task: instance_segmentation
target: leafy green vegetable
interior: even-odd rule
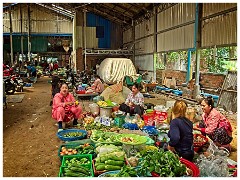
[[[133,167],[124,165],[121,169],[115,176],[116,177],[137,177],[137,173],[135,169]]]
[[[144,177],[151,176],[150,173],[153,172],[157,173],[162,177],[178,177],[183,176],[186,172],[186,166],[180,162],[179,157],[175,154],[169,151],[163,152],[165,151],[161,149],[159,150],[152,150],[144,151],[140,152],[142,156],[142,159],[139,164],[140,168],[138,169],[138,173],[139,175]]]

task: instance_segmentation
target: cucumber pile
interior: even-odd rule
[[[119,170],[124,166],[125,162],[125,153],[122,151],[118,151],[120,152],[114,152],[105,154],[98,156],[95,160],[95,164],[94,164],[96,172],[97,171],[110,171]]]
[[[63,172],[62,177],[87,177],[92,176],[91,174],[91,170],[89,168],[82,166],[81,166],[74,164],[69,165],[71,166],[65,167],[63,168]]]
[[[89,159],[84,157],[85,158],[76,159],[78,158],[66,159],[64,166],[71,167],[69,166],[76,165],[78,166],[83,165],[90,164],[91,163]]]
[[[83,133],[81,132],[70,132],[66,133],[62,136],[65,137],[78,137],[83,135]]]

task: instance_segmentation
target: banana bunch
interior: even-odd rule
[[[77,101],[75,101],[75,105],[78,105],[80,103]]]
[[[97,104],[101,107],[107,107],[108,106],[107,102],[103,101],[98,101]]]
[[[86,124],[90,124],[94,122],[94,118],[90,116],[91,117],[87,116],[88,117],[84,118],[84,123]]]

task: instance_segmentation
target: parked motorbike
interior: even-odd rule
[[[23,92],[24,83],[21,77],[20,76],[16,76],[14,74],[11,78],[14,82],[16,86],[16,91],[19,92]]]
[[[4,77],[3,79],[5,86],[5,91],[7,95],[13,95],[15,93],[16,89],[16,85],[14,81],[9,77]]]

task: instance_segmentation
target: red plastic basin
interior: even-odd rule
[[[180,161],[181,163],[186,165],[186,167],[192,170],[192,177],[199,177],[200,173],[200,171],[198,167],[193,163],[183,158],[180,158]],[[151,172],[152,177],[160,177],[158,173],[154,172]]]
[[[193,174],[192,173],[192,177],[199,177],[200,173],[200,171],[198,167],[193,163],[183,158],[180,158],[180,161],[181,163],[187,165],[185,166],[192,170]]]

